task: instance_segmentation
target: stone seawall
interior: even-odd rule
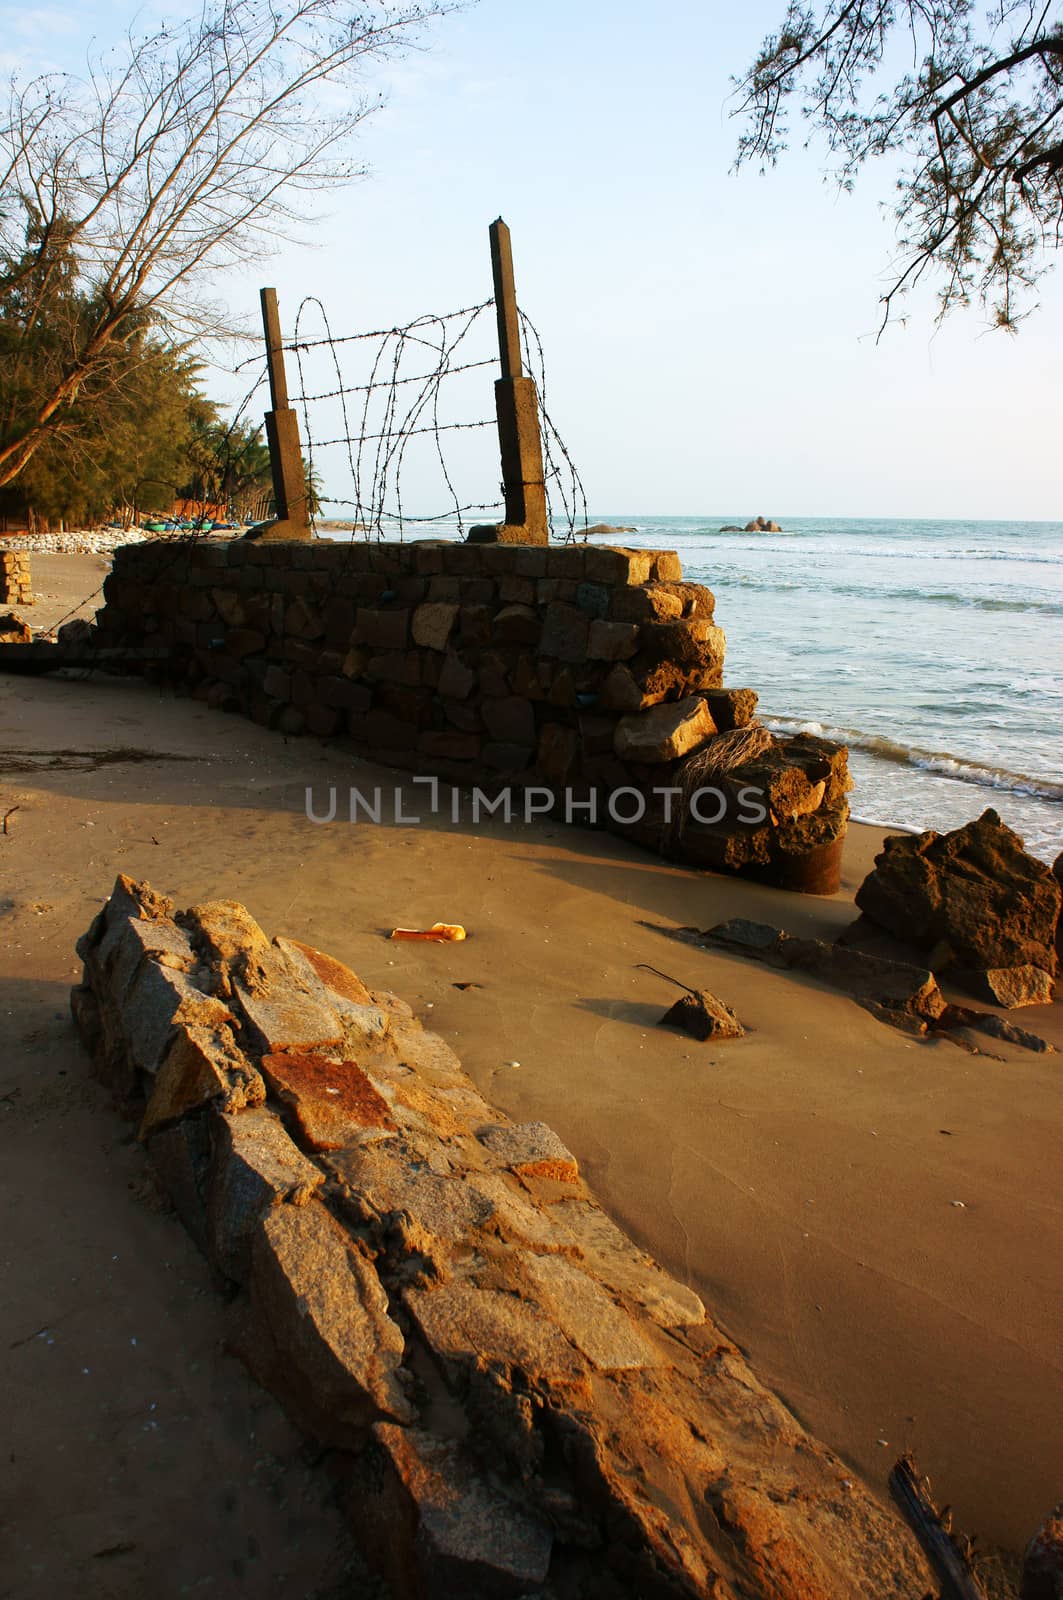
[[[545,1124],[515,1124],[484,1100],[441,1037],[425,1031],[397,996],[368,990],[343,964],[293,939],[268,939],[242,905],[220,900],[175,913],[172,902],[123,876],[78,947],[86,968],[71,1004],[83,1040],[123,1109],[134,1116],[157,1175],[186,1227],[234,1291],[240,1354],[308,1436],[329,1452],[330,1469],[365,1554],[402,1600],[843,1600],[918,1600],[933,1586],[908,1530],[758,1382],[696,1296],[635,1246],[594,1202],[572,1155]]]
[[[849,785],[845,748],[806,736],[775,740],[755,722],[756,693],[723,687],[725,636],[714,620],[714,596],[703,586],[685,582],[675,553],[598,547],[473,546],[453,543],[262,544],[205,540],[119,549],[94,637],[100,647],[164,646],[168,672],[208,703],[291,733],[346,738],[358,751],[398,767],[489,790],[541,788],[566,820],[603,825],[687,863],[748,874],[813,893],[836,889]]]

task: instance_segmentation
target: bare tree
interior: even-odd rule
[[[185,339],[217,326],[205,288],[214,270],[266,254],[299,220],[299,198],[361,175],[352,147],[359,125],[381,102],[365,90],[365,67],[414,45],[424,22],[455,8],[446,0],[396,9],[371,4],[358,10],[347,0],[205,0],[198,16],[145,37],[128,36],[120,48],[90,61],[85,78],[49,74],[24,84],[12,78],[6,114],[0,114],[0,333],[9,391],[14,395],[0,434],[0,486],[16,476],[90,381],[105,372],[120,380],[122,346],[148,323]],[[41,334],[60,301],[66,309],[45,340],[47,359],[40,360]]]
[[[909,163],[898,178],[897,218],[903,256],[882,299],[884,327],[898,298],[933,268],[940,273],[939,316],[977,297],[1000,327],[1015,329],[1022,302],[1048,266],[1050,253],[1059,246],[1063,221],[1063,23],[1060,4],[1047,0],[995,0],[985,16],[968,0],[827,0],[826,5],[791,1],[781,28],[766,39],[749,72],[734,81],[747,128],[739,142],[737,164],[753,159],[773,165],[787,145],[787,98],[802,89],[801,116],[824,136],[846,188],[869,157],[897,154]]]

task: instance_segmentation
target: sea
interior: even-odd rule
[[[716,620],[727,635],[725,683],[757,689],[761,720],[779,734],[805,730],[844,742],[849,747],[854,819],[909,830],[952,829],[993,806],[1038,857],[1051,862],[1063,849],[1063,523],[1038,522],[790,517],[774,512],[783,533],[722,532],[725,524],[745,525],[750,514],[654,517],[607,512],[588,519],[634,530],[601,542],[676,550],[688,579],[706,585],[716,595]],[[423,527],[405,537],[458,531]]]

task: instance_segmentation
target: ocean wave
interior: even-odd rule
[[[730,587],[782,593],[800,592],[810,595],[823,592],[876,601],[926,602],[993,612],[1036,613],[1051,616],[1063,616],[1063,601],[973,595],[950,591],[926,591],[917,587],[889,588],[867,585],[802,582],[763,580],[743,574],[732,577],[720,574],[714,579],[717,591]]]
[[[967,783],[1051,802],[1063,803],[1063,783],[1012,772],[1005,768],[944,752],[930,751],[907,745],[880,735],[867,734],[859,730],[795,718],[765,717],[764,721],[772,731],[788,734],[802,732],[839,741],[888,762],[910,766]]]
[[[1028,548],[1005,550],[965,546],[934,547],[924,544],[906,544],[893,533],[885,534],[880,544],[844,544],[844,537],[835,530],[818,534],[795,528],[784,537],[809,540],[811,555],[827,554],[844,558],[884,559],[891,560],[1005,562],[1022,565],[1026,564],[1060,566],[1060,550],[1039,551]],[[645,525],[640,531],[645,536],[671,540],[673,547],[681,550],[684,541],[717,538],[728,552],[739,550],[765,551],[765,540],[777,541],[781,535],[748,536],[746,545],[738,545],[736,535],[724,535],[705,530],[673,530]],[[821,540],[837,541],[825,549]],[[788,550],[787,555],[801,552]]]

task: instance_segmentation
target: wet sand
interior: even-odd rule
[[[550,824],[478,826],[426,815],[426,791],[315,740],[289,740],[135,681],[0,678],[0,812],[18,805],[0,842],[1,1002],[8,1040],[0,1080],[7,1225],[3,1322],[14,1402],[1,1491],[9,1552],[2,1595],[179,1595],[211,1580],[214,1592],[290,1597],[324,1594],[348,1558],[341,1521],[282,1416],[221,1349],[226,1309],[195,1249],[154,1198],[141,1153],[93,1081],[66,1014],[66,991],[80,969],[72,948],[121,869],[188,904],[207,897],[243,899],[267,930],[306,939],[407,998],[452,1044],[483,1091],[512,1116],[550,1122],[617,1219],[695,1290],[802,1419],[879,1488],[900,1450],[911,1448],[963,1530],[1017,1549],[1063,1491],[1063,1402],[1058,1341],[1063,1267],[1059,1061],[986,1040],[994,1056],[906,1038],[816,983],[675,942],[667,930],[740,914],[828,937],[853,917],[852,894],[871,864],[882,830],[851,829],[842,892],[819,901],[670,866],[610,836]],[[745,1040],[713,1048],[654,1027],[676,992],[637,963],[646,962],[723,996],[751,1030]],[[402,789],[421,825],[313,824],[304,815],[307,784],[323,808],[329,785]],[[391,945],[387,929],[439,920],[464,922],[470,939],[453,946]],[[35,557],[35,584],[68,606],[79,596],[49,564],[73,562],[76,578],[97,558]],[[1023,1011],[1017,1020],[1063,1046],[1063,1006]]]

